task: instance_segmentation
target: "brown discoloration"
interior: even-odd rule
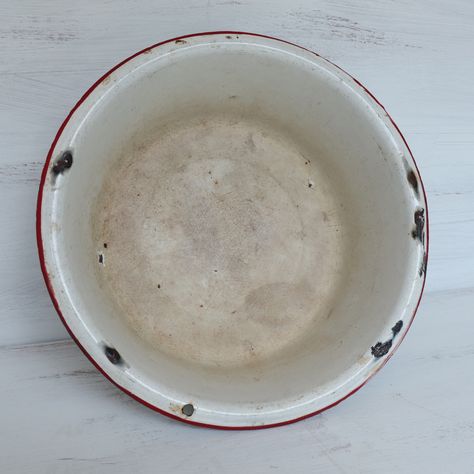
[[[357,364],[358,362],[359,367],[364,367],[371,362],[372,362],[374,356],[365,354],[358,360]]]
[[[177,39],[176,41],[175,39],[175,44],[187,44],[187,41],[183,39]]]
[[[98,277],[120,309],[118,313],[150,346],[175,358],[214,367],[217,360],[221,369],[261,364],[301,343],[328,314],[343,276],[345,240],[324,222],[324,215],[330,212],[333,225],[340,225],[343,218],[329,178],[316,164],[311,193],[301,183],[308,183],[308,168],[302,160],[300,150],[282,140],[280,133],[241,120],[219,118],[176,123],[168,133],[157,132],[156,138],[148,147],[139,147],[111,170],[99,198],[94,232],[99,246],[113,234],[114,242],[107,250],[107,265],[101,268]],[[165,277],[167,284],[158,291],[157,286]],[[294,179],[288,180],[288,162]]]
[[[181,409],[182,411],[182,405],[180,405],[176,403],[170,403],[169,406],[170,411],[173,413],[180,415],[182,414]]]
[[[251,152],[255,152],[256,148],[256,145],[253,138],[253,134],[251,133],[249,133],[247,138],[245,142]]]

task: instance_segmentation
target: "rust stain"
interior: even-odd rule
[[[375,345],[371,347],[371,353],[375,358],[379,358],[384,356],[388,353],[392,346],[394,340],[397,335],[401,330],[403,326],[403,321],[399,320],[391,329],[392,333],[392,337],[383,343],[378,341]]]
[[[419,273],[420,278],[422,276],[424,275],[422,274],[426,274],[427,264],[427,255],[428,254],[424,253],[422,262],[420,266]]]
[[[418,181],[415,173],[413,170],[409,170],[407,174],[407,179],[410,184],[414,190],[417,195],[419,194],[418,183]]]
[[[389,351],[392,345],[392,339],[390,339],[383,343],[379,342],[378,342],[373,346],[371,348],[371,352],[374,357],[379,358],[387,354]]]
[[[65,151],[56,162],[52,167],[52,171],[54,175],[62,174],[65,170],[71,168],[71,167],[73,163],[73,157],[71,152],[69,151]]]
[[[421,243],[424,243],[424,226],[425,224],[424,209],[418,209],[414,214],[414,219],[415,227],[412,232],[412,236],[414,239],[418,239]]]
[[[105,346],[105,354],[108,359],[111,363],[115,365],[120,363],[122,359],[118,351],[115,349],[107,346],[106,348]]]
[[[192,403],[188,403],[184,405],[181,410],[182,414],[188,417],[190,417],[194,414],[195,408],[193,404]]]

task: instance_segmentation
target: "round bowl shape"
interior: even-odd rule
[[[428,240],[426,199],[419,173],[404,139],[387,113],[368,91],[344,71],[314,53],[280,40],[246,33],[216,32],[178,38],[150,47],[120,63],[91,87],[67,117],[53,142],[43,172],[38,201],[38,243],[43,272],[54,304],[71,335],[101,372],[124,391],[159,412],[193,423],[224,428],[259,428],[298,420],[334,405],[361,387],[391,356],[412,322],[424,286]]]

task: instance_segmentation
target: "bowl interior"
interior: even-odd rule
[[[424,234],[414,239],[414,214],[425,207],[418,174],[406,147],[381,107],[347,75],[316,55],[274,40],[233,33],[178,39],[139,54],[106,77],[76,109],[55,145],[43,195],[42,234],[47,270],[64,319],[85,349],[115,382],[161,410],[200,422],[236,426],[276,423],[322,409],[360,385],[384,361],[373,358],[370,347],[391,337],[391,328],[399,319],[409,324],[421,290]],[[51,168],[67,149],[73,154],[73,166],[56,175]],[[107,347],[115,348],[121,355],[120,363],[113,365],[104,354]],[[191,403],[194,408],[192,415],[183,414],[181,406]]]

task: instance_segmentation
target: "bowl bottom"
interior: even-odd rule
[[[319,325],[329,318],[341,287],[349,231],[343,203],[321,160],[309,153],[272,123],[230,116],[202,116],[178,121],[156,130],[127,148],[108,172],[93,213],[93,230],[99,279],[117,313],[149,347],[175,358],[204,366],[228,368],[262,364],[279,355],[298,348],[317,334]]]

